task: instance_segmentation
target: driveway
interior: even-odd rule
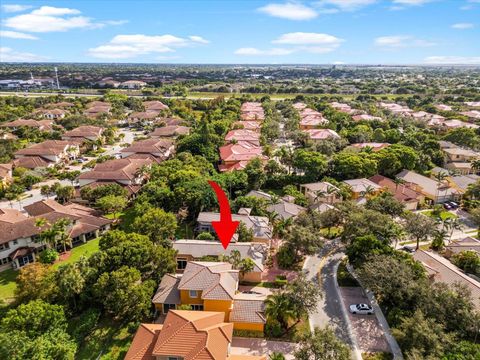
[[[277,341],[271,341],[263,339],[234,337],[232,341],[231,348],[231,355],[251,355],[256,356],[269,355],[274,352],[278,352],[283,354],[287,360],[293,360],[294,358],[293,354],[297,345],[298,344],[293,343]]]
[[[375,315],[355,315],[349,312],[348,313],[348,317],[350,322],[359,347],[364,352],[390,352],[390,348],[382,330]],[[341,296],[345,306],[348,310],[351,304],[365,303],[370,304],[368,298],[364,295],[361,287],[341,287],[340,290]]]
[[[322,289],[323,296],[317,306],[316,312],[310,315],[310,324],[313,328],[317,327],[322,328],[328,326],[332,327],[336,334],[344,341],[351,345],[353,344],[348,334],[347,327],[341,309],[341,299],[337,296],[336,283],[334,275],[336,267],[344,255],[336,242],[328,242],[317,256],[308,257],[304,265],[304,271],[306,274],[307,278],[318,284]],[[316,276],[320,270],[320,277]]]

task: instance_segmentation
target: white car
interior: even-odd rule
[[[350,306],[350,311],[352,314],[356,314],[369,315],[373,314],[374,312],[373,308],[370,305],[366,304],[353,304],[351,305]]]

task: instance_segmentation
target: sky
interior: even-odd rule
[[[144,0],[128,1],[122,0],[18,1],[1,0],[0,17],[0,62],[74,62],[131,63],[268,64],[480,64],[480,0],[359,0],[269,1],[243,0],[190,1]]]

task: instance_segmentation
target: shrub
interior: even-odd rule
[[[291,250],[288,246],[284,245],[282,245],[279,250],[277,254],[277,259],[279,267],[283,269],[290,269],[295,265],[296,261],[296,257],[294,251]]]
[[[45,249],[45,250],[41,252],[39,258],[40,258],[40,262],[44,264],[51,264],[55,262],[58,258],[59,257],[58,252],[54,249]]]
[[[215,239],[214,235],[208,232],[201,232],[197,237],[198,240],[215,240]]]
[[[76,322],[75,327],[72,332],[72,336],[76,339],[77,342],[80,342],[91,333],[96,326],[100,317],[101,313],[99,309],[94,308],[90,308],[82,313]]]
[[[282,328],[279,322],[275,320],[270,320],[272,321],[267,321],[265,328],[265,336],[273,338],[277,338],[281,337],[282,333]]]

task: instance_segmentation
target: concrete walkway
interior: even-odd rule
[[[272,341],[264,339],[236,337],[234,337],[232,341],[231,348],[231,355],[251,355],[258,356],[267,355],[267,359],[273,352],[278,352],[283,354],[287,360],[294,360],[294,353],[296,349],[297,345],[296,343],[285,342],[279,341]]]

